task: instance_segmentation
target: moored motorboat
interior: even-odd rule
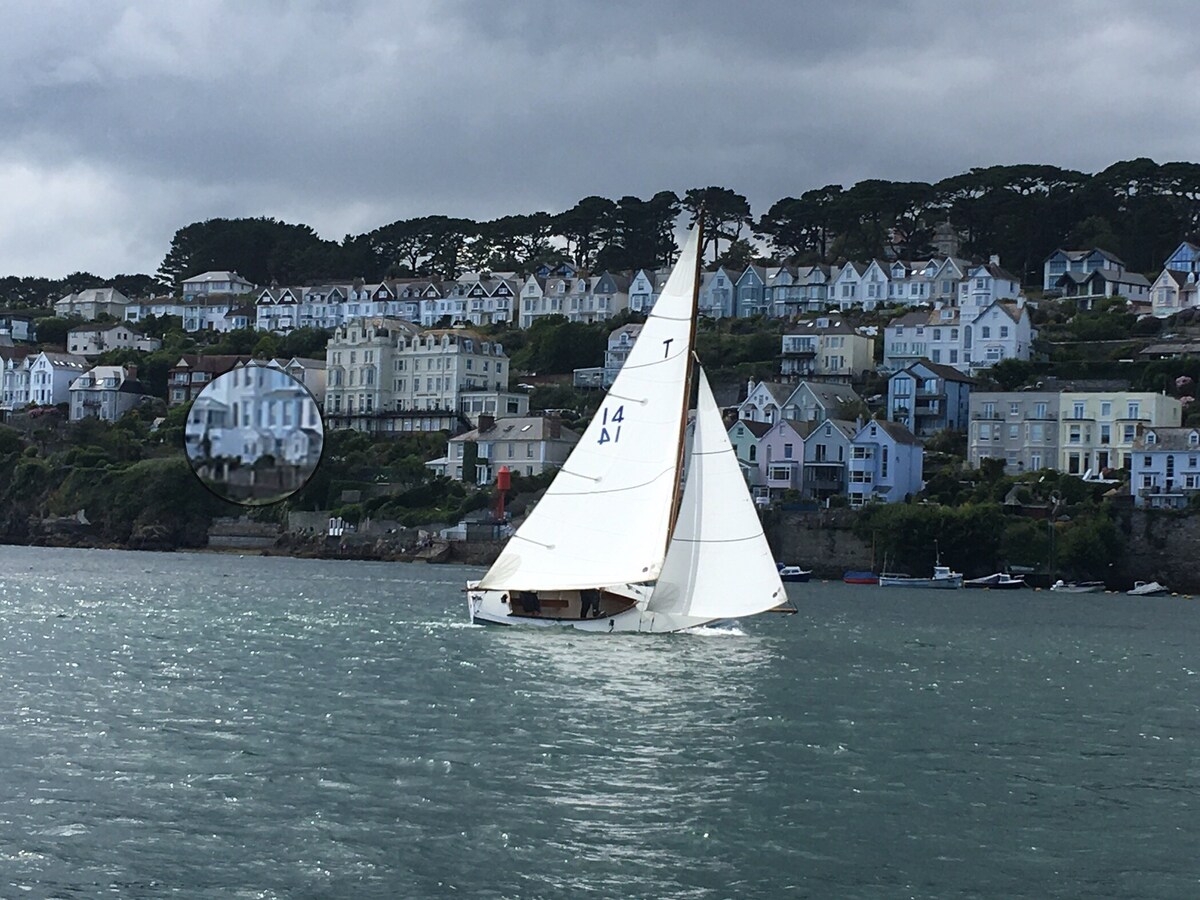
[[[879,581],[879,576],[873,572],[862,570],[847,570],[843,576],[843,582],[848,584],[865,585],[877,585]]]
[[[958,589],[963,587],[963,578],[962,573],[951,571],[950,567],[938,565],[934,567],[932,577],[927,578],[898,574],[884,573],[879,576],[879,585],[886,587],[907,587],[941,589]]]
[[[1156,581],[1146,582],[1136,581],[1133,589],[1126,592],[1130,596],[1156,596],[1170,593],[1170,589]]]
[[[809,581],[812,571],[803,569],[799,566],[777,563],[777,569],[779,574],[780,580],[786,583],[803,583]]]
[[[984,588],[998,590],[1007,590],[1018,589],[1026,587],[1023,575],[1014,576],[1006,572],[1000,572],[988,576],[964,581],[964,588]]]
[[[1050,587],[1050,591],[1061,593],[1097,593],[1105,591],[1105,586],[1103,582],[1096,581],[1080,582],[1065,582],[1060,578]]]

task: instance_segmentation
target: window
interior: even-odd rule
[[[1100,445],[1109,445],[1111,442],[1111,426],[1107,424],[1102,424],[1100,427]]]
[[[1073,405],[1072,418],[1076,419],[1080,419],[1084,418],[1085,412],[1085,402],[1074,402]]]
[[[1152,445],[1157,443],[1157,438],[1156,434],[1152,431],[1146,433],[1145,440],[1146,445]]]
[[[1128,419],[1140,419],[1140,401],[1129,401],[1127,405]]]
[[[1010,416],[1015,416],[1019,415],[1020,411],[1020,402],[1010,402]]]
[[[1042,458],[1040,453],[1035,453],[1030,456],[1031,469],[1038,470],[1042,468]]]
[[[1112,413],[1112,401],[1102,401],[1100,405],[1100,416],[1103,418],[1111,417]]]
[[[1000,326],[1000,337],[1003,339],[1008,338],[1009,334],[1009,330],[1008,326]]]
[[[1014,440],[1018,438],[1019,434],[1019,426],[1015,424],[1009,425],[1009,439]]]
[[[1123,426],[1123,441],[1126,443],[1130,443],[1135,439],[1136,433],[1136,426],[1131,424],[1127,424]]]
[[[984,339],[990,339],[990,326],[986,326],[981,326],[981,337]]]
[[[1047,417],[1047,404],[1044,402],[1039,402],[1035,404],[1034,411],[1034,417],[1036,418],[1043,419]]]
[[[748,458],[750,462],[755,462],[757,454],[757,445],[752,445],[749,447]]]
[[[787,442],[784,446],[784,459],[791,459],[793,456],[793,444]]]
[[[771,467],[770,472],[770,479],[774,481],[790,481],[791,471],[789,467],[783,466],[778,467]]]

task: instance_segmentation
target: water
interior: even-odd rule
[[[1197,839],[1200,603],[1176,598],[890,590],[829,584],[790,585],[802,614],[680,636],[588,636],[465,627],[461,581],[478,570],[447,567],[0,547],[0,897],[740,897],[1200,897]]]

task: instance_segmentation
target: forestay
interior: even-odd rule
[[[553,483],[481,581],[481,588],[529,590],[584,588],[651,581],[658,577],[666,549],[674,490],[678,480],[678,453],[686,391],[696,287],[699,228],[694,228],[670,277],[602,405]]]
[[[733,618],[760,613],[784,603],[787,598],[759,519],[707,379],[699,369],[699,392],[690,465],[680,513],[660,577],[647,606],[647,611],[702,620]]]

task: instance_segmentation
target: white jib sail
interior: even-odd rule
[[[661,574],[647,606],[647,611],[700,619],[734,618],[763,612],[786,601],[786,596],[754,504],[703,370],[698,370],[699,393],[690,465],[680,513]]]
[[[673,492],[678,476],[678,451],[685,400],[698,254],[698,229],[693,229],[666,285],[601,406],[555,480],[483,578],[481,588],[529,590],[585,588],[650,581],[658,577],[667,544]]]

